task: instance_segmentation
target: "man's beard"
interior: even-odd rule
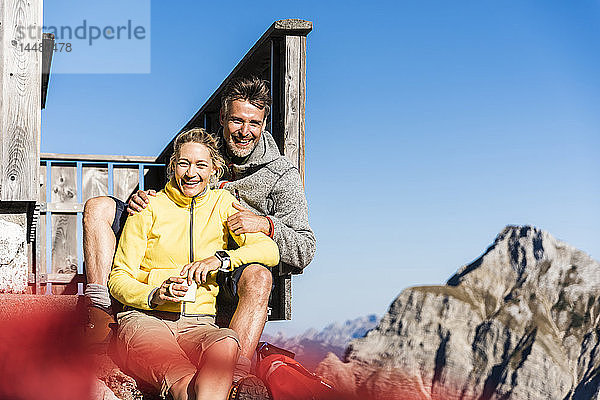
[[[245,158],[249,156],[255,148],[258,143],[258,139],[252,143],[246,148],[241,149],[237,147],[232,137],[228,137],[230,138],[226,140],[226,145],[229,153],[236,157],[241,158]]]

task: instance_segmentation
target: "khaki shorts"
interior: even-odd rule
[[[236,333],[232,330],[227,328],[220,328],[215,324],[213,316],[190,317],[168,312],[132,310],[128,310],[117,314],[118,329],[117,334],[117,349],[119,356],[129,370],[140,378],[156,387],[164,398],[173,384],[184,377],[195,374],[202,358],[202,354],[213,344],[225,338],[231,338],[240,344]]]

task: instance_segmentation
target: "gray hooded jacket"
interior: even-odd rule
[[[288,159],[281,155],[275,141],[269,132],[264,131],[245,164],[241,165],[233,164],[228,159],[229,167],[224,178],[229,181],[222,186],[233,194],[238,194],[242,205],[263,216],[267,216],[272,220],[274,228],[273,238],[279,248],[281,261],[301,270],[308,265],[313,258],[316,247],[315,237],[308,221],[308,208],[302,182],[298,170]]]

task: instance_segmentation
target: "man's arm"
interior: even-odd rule
[[[312,261],[316,248],[316,240],[308,221],[308,208],[303,186],[297,168],[289,168],[279,179],[274,186],[271,195],[274,202],[274,214],[266,216],[273,222],[272,238],[279,246],[281,261],[302,270]]]
[[[233,233],[238,234],[253,232],[262,232],[272,238],[278,246],[282,262],[299,269],[306,267],[312,260],[316,247],[314,234],[308,223],[308,209],[303,187],[298,171],[294,168],[289,168],[278,180],[273,187],[269,196],[273,201],[274,207],[272,215],[261,216],[236,204],[232,205],[240,211],[230,216],[227,221],[228,227]]]

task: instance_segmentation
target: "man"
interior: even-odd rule
[[[221,151],[228,164],[227,181],[221,182],[219,186],[233,193],[243,206],[234,205],[239,211],[227,220],[230,229],[237,233],[262,232],[271,237],[278,245],[282,262],[289,264],[299,269],[306,267],[312,259],[315,251],[315,237],[309,225],[306,199],[298,170],[291,162],[281,155],[273,137],[264,130],[270,110],[270,98],[268,82],[253,77],[234,80],[226,89],[221,101],[220,122],[222,126],[221,137],[222,142]],[[98,197],[86,201],[83,222],[84,253],[87,280],[86,293],[89,302],[91,323],[88,327],[89,335],[104,338],[107,333],[104,327],[111,318],[111,302],[106,285],[119,233],[126,217],[125,204],[111,197]],[[239,299],[229,327],[237,332],[240,338],[241,354],[236,373],[238,379],[249,372],[251,359],[266,322],[268,301],[272,285],[272,275],[268,269],[258,264],[251,264],[239,268],[229,275],[218,277],[222,297],[231,296],[234,304]],[[139,211],[149,200],[144,192],[140,192],[129,203],[129,212]]]

